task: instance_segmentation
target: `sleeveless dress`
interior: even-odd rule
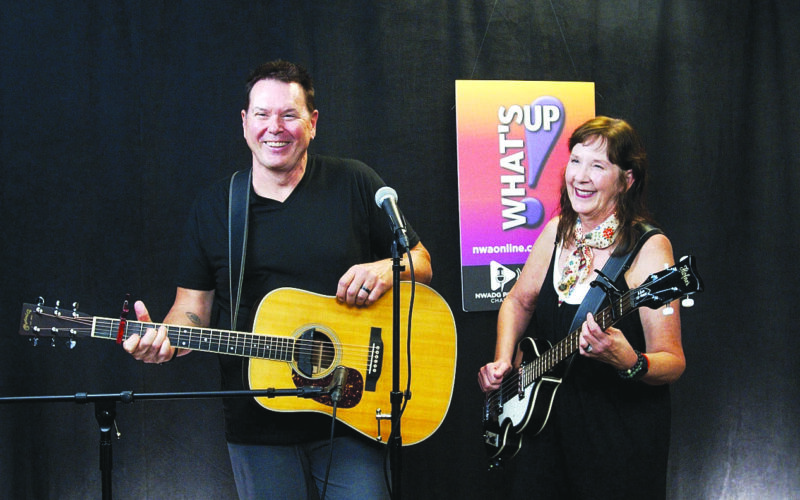
[[[556,392],[549,420],[539,435],[525,435],[519,455],[507,464],[502,482],[512,490],[503,494],[525,498],[548,499],[590,499],[665,498],[667,465],[670,435],[670,397],[668,385],[651,386],[638,381],[622,380],[612,366],[576,354],[562,383]],[[557,260],[554,252],[527,335],[554,343],[565,337],[579,306],[565,303],[559,305],[553,282],[554,264]],[[635,349],[645,352],[645,341],[638,311],[634,311],[616,324]],[[615,284],[622,291],[629,289],[622,275]],[[605,301],[600,309],[609,304]]]

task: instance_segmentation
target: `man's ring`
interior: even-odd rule
[[[360,289],[365,292],[369,295],[371,293],[371,289],[365,286],[361,286],[361,288]]]
[[[591,353],[593,349],[591,344],[587,344],[587,347],[583,350],[588,353]]]

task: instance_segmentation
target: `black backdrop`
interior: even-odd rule
[[[682,317],[688,370],[673,388],[674,421],[669,480],[671,498],[787,498],[800,492],[798,365],[799,336],[791,321],[799,266],[791,217],[798,213],[799,64],[798,3],[787,1],[604,1],[589,0],[364,2],[60,1],[5,2],[1,10],[0,51],[3,262],[0,396],[15,396],[136,391],[211,390],[217,388],[216,359],[199,353],[165,366],[143,366],[109,342],[85,340],[74,349],[31,346],[17,334],[21,304],[41,296],[67,304],[79,299],[83,311],[114,317],[126,293],[146,300],[155,318],[162,318],[171,303],[178,236],[189,204],[202,186],[248,164],[249,155],[239,128],[243,78],[255,64],[278,57],[305,63],[315,77],[321,118],[314,151],[360,158],[375,168],[400,194],[401,205],[433,256],[435,286],[454,308],[459,334],[458,372],[452,406],[440,430],[426,442],[405,449],[405,492],[409,498],[477,498],[488,494],[480,432],[481,395],[475,383],[477,368],[492,357],[495,313],[460,312],[460,285],[454,79],[594,81],[598,113],[627,118],[639,129],[649,149],[652,171],[650,205],[680,254],[694,253],[708,289]],[[116,498],[229,498],[234,495],[218,401],[150,401],[118,406],[121,438],[114,441],[114,486]],[[98,431],[91,404],[0,405],[0,491],[13,498],[81,498],[99,496]]]

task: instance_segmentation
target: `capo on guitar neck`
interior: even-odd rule
[[[124,336],[124,331],[126,326],[127,318],[129,311],[129,302],[130,294],[126,294],[126,297],[123,303],[122,310],[120,317],[120,320],[116,338],[116,343],[121,344],[123,340]]]
[[[622,293],[613,283],[611,279],[600,270],[595,269],[595,272],[601,277],[590,283],[590,287],[600,287],[607,296],[609,303],[613,304],[622,297]],[[611,310],[612,318],[615,322],[618,318],[616,308],[612,307]]]

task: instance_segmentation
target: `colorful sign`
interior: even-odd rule
[[[574,129],[595,115],[594,84],[588,82],[492,81],[456,80],[456,117],[458,160],[462,281],[462,304],[465,311],[497,310],[518,277],[533,244],[545,225],[557,212],[563,173],[569,154],[567,139]]]

